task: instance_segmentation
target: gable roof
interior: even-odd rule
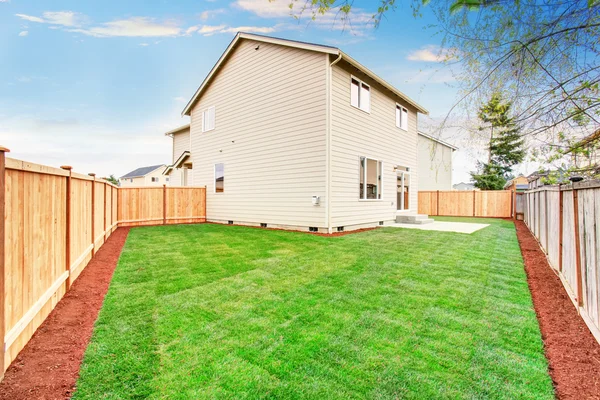
[[[165,170],[161,173],[164,175],[169,175],[171,171],[175,168],[180,168],[184,161],[191,155],[190,151],[187,151],[187,150],[182,152],[182,153],[178,158],[172,165],[166,166]]]
[[[338,62],[344,60],[359,70],[403,100],[414,107],[420,112],[428,115],[428,111],[416,102],[368,69],[338,48],[329,46],[297,41],[241,32],[238,32],[225,51],[211,70],[195,93],[182,112],[182,115],[190,115],[191,110],[226,59],[229,54],[240,40],[245,39],[274,44],[327,54],[337,55],[338,59],[333,62]]]
[[[418,135],[426,138],[433,141],[438,143],[442,145],[452,149],[454,151],[458,150],[458,148],[446,142],[432,136],[423,132],[419,131],[418,130]]]
[[[190,123],[188,123],[186,124],[181,126],[177,128],[171,130],[165,133],[165,136],[171,136],[177,133],[181,132],[185,130],[189,130],[190,128]]]
[[[120,179],[126,178],[130,178],[141,177],[146,175],[151,172],[155,171],[155,170],[164,166],[164,164],[159,164],[161,165],[156,165],[138,168],[120,177]]]

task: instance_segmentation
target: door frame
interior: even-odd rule
[[[410,171],[396,170],[396,193],[398,193],[398,186],[397,188],[398,179],[401,175],[401,187],[404,188],[405,186],[405,181],[408,176],[409,198],[409,208],[404,210],[404,194],[400,199],[400,204],[397,204],[396,209],[396,213],[403,213],[410,212],[412,205],[410,199],[411,192],[410,192],[412,185],[412,175]],[[404,190],[401,192],[404,193]]]

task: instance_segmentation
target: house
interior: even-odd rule
[[[459,191],[480,190],[476,188],[473,183],[469,183],[461,182],[453,185],[452,188]]]
[[[535,189],[537,188],[545,185],[544,180],[549,174],[550,171],[537,171],[527,176],[528,185],[528,189]]]
[[[169,185],[170,177],[162,174],[166,166],[164,164],[160,164],[136,169],[119,178],[120,187],[152,186],[158,186]]]
[[[419,131],[418,134],[418,185],[420,191],[452,190],[452,157],[457,148],[435,137]]]
[[[173,164],[162,172],[172,178],[172,183],[207,187],[207,221],[325,232],[350,230],[394,223],[397,216],[416,216],[419,179],[417,119],[419,113],[427,114],[427,110],[339,49],[333,47],[244,33],[238,33],[181,113],[190,117],[192,123],[167,133],[173,138]]]
[[[506,183],[504,187],[504,190],[508,190],[520,192],[525,191],[528,189],[528,178],[522,175],[519,176],[508,181]]]

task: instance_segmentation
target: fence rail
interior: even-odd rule
[[[138,188],[119,188],[104,180],[96,178],[94,174],[84,175],[73,172],[69,166],[54,168],[4,157],[7,149],[0,147],[0,214],[5,216],[0,223],[0,349],[0,380],[4,372],[85,268],[95,253],[118,227],[154,224],[170,224],[205,221],[205,188],[180,187]]]
[[[539,242],[547,256],[549,263],[557,273],[578,311],[595,337],[600,343],[600,251],[599,246],[600,230],[600,182],[592,183],[547,187],[524,193],[524,220],[529,229]]]
[[[418,212],[432,216],[461,216],[510,218],[513,214],[513,207],[514,197],[512,191],[420,191],[418,194]]]

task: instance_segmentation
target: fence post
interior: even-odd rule
[[[5,326],[5,188],[6,184],[5,167],[5,153],[10,151],[9,149],[0,146],[0,382],[2,379],[6,368],[5,363],[5,351],[4,340],[6,327]]]
[[[563,193],[562,193],[560,185],[559,186],[559,222],[559,272],[562,272],[562,266],[563,262],[562,258],[563,254]]]
[[[517,191],[513,190],[511,192],[511,210],[512,216],[514,220],[517,220],[516,213],[516,192]]]
[[[436,205],[436,216],[439,216],[439,203],[440,205],[439,198],[439,190],[437,190]]]
[[[71,229],[71,190],[72,166],[61,166],[62,169],[67,170],[69,174],[66,178],[66,242],[65,240],[66,246],[65,247],[66,255],[65,253],[66,266],[65,270],[69,272],[66,282],[66,291],[70,290],[71,282],[71,259],[70,249]]]
[[[163,187],[163,225],[166,225],[167,221],[167,208],[166,189],[166,184],[164,184]]]
[[[92,250],[92,257],[94,257],[95,253],[95,178],[96,174],[94,173],[87,174],[93,178],[92,185],[92,193],[91,198],[92,196],[91,207],[91,228]]]
[[[475,206],[476,208],[476,192],[477,191],[473,190],[473,217],[477,216],[476,215]]]
[[[103,205],[104,205],[103,210],[103,216],[104,214],[103,223],[103,235],[104,241],[106,241],[107,227],[107,214],[106,210],[107,200],[107,185],[105,182],[103,185],[104,196]],[[112,206],[111,208],[111,214],[112,212]]]
[[[577,189],[573,188],[574,215],[574,223],[575,245],[576,272],[577,288],[577,302],[580,308],[583,306],[583,298],[582,280],[581,261],[580,246],[578,208],[578,196]]]

